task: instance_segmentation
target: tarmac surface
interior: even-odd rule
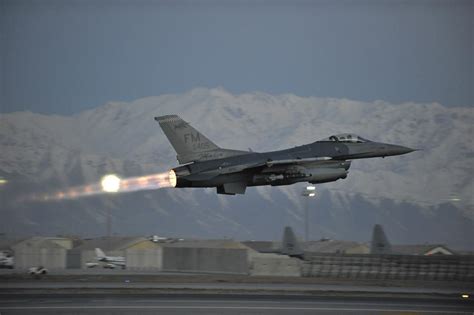
[[[336,297],[272,295],[265,296],[253,295],[213,295],[191,294],[157,295],[107,295],[46,294],[42,295],[0,295],[0,311],[2,315],[7,314],[154,314],[158,313],[163,314],[408,314],[471,314],[474,310],[472,305],[463,301],[446,299],[404,298],[344,297]]]
[[[352,283],[340,284],[342,283],[319,283],[237,283],[231,282],[203,283],[187,282],[177,283],[159,283],[139,282],[130,277],[126,277],[121,281],[89,281],[85,282],[40,280],[36,281],[32,280],[6,282],[0,283],[0,292],[42,292],[47,291],[76,292],[80,290],[84,292],[114,292],[122,290],[126,291],[157,292],[166,292],[171,291],[175,292],[188,291],[213,292],[232,292],[236,291],[253,293],[257,292],[264,293],[270,293],[274,292],[283,293],[307,293],[311,294],[316,292],[363,293],[369,292],[372,294],[378,293],[385,294],[419,294],[423,295],[432,294],[455,296],[459,296],[466,291],[457,288],[441,287],[417,287],[383,286]]]
[[[158,274],[135,273],[115,272],[64,274],[52,274],[36,279],[22,273],[0,274],[0,314],[157,314],[356,314],[474,314],[474,284],[464,282],[416,281],[389,281],[376,279],[369,281],[291,277],[259,277],[228,275]],[[471,297],[465,300],[460,296],[467,292]]]

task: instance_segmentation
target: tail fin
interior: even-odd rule
[[[214,159],[222,158],[235,155],[248,154],[248,152],[242,151],[222,149],[215,144],[201,133],[195,129],[188,123],[182,119],[177,115],[167,115],[165,116],[155,117],[155,119],[159,124],[165,134],[177,153],[177,159],[182,164],[200,160],[200,161]]]
[[[372,237],[371,245],[371,249],[370,253],[373,254],[387,254],[391,253],[391,245],[388,240],[385,234],[382,226],[378,224],[377,223],[374,227]]]
[[[106,257],[105,253],[99,248],[95,248],[95,251],[97,258],[101,259]]]
[[[302,258],[304,253],[298,241],[291,227],[287,226],[285,228],[283,237],[282,242],[281,253],[289,256]]]

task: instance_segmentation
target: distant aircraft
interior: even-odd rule
[[[286,255],[290,257],[301,258],[299,259],[304,259],[304,252],[302,248],[291,227],[287,226],[284,229],[281,245],[277,248],[272,248],[258,249],[258,252],[268,254],[270,253],[275,254]],[[252,243],[254,241],[249,241],[248,243]]]
[[[374,227],[372,235],[370,254],[391,254],[392,252],[391,245],[384,231],[382,226],[378,224],[377,223]]]
[[[313,143],[284,150],[260,153],[225,149],[219,147],[177,115],[168,115],[155,118],[177,153],[177,159],[180,164],[185,164],[170,170],[170,185],[176,187],[217,187],[217,194],[225,194],[229,195],[244,194],[247,187],[254,186],[270,185],[275,186],[293,184],[299,182],[308,182],[314,184],[330,182],[346,178],[351,164],[349,160],[365,158],[382,157],[405,154],[415,150],[406,147],[395,145],[370,141],[353,134],[346,134],[334,135]]]
[[[0,251],[0,268],[4,268],[13,269],[14,265],[14,257],[9,253],[8,252]]]
[[[400,255],[423,255],[427,256],[434,255],[453,255],[456,254],[444,245],[440,244],[430,244],[426,243],[422,245],[394,245],[392,246],[386,235],[382,226],[376,223],[373,230],[371,244],[370,254],[381,255],[381,254]]]
[[[286,226],[284,230],[284,232],[282,240],[282,244],[280,250],[281,254],[302,259],[304,258],[304,252],[295,235],[291,227],[287,226]]]
[[[95,248],[96,258],[96,260],[100,262],[105,263],[104,268],[109,268],[113,269],[116,267],[120,267],[124,270],[126,265],[125,262],[125,258],[121,256],[115,256],[117,257],[110,256],[106,256],[104,252],[99,248]],[[93,267],[92,264],[91,267]]]

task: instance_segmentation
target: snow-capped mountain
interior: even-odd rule
[[[234,95],[220,88],[212,89],[198,88],[183,94],[143,98],[130,103],[112,102],[98,108],[70,116],[43,115],[27,112],[2,114],[0,128],[0,175],[8,179],[8,185],[1,186],[2,216],[0,231],[12,234],[40,233],[71,234],[101,234],[104,230],[104,213],[109,209],[114,219],[114,231],[120,234],[154,234],[208,237],[229,237],[245,239],[279,239],[284,225],[292,225],[298,232],[302,232],[305,201],[300,195],[303,185],[250,188],[245,196],[218,196],[213,189],[170,189],[47,203],[19,203],[18,199],[22,194],[96,182],[106,173],[113,172],[127,177],[166,171],[177,164],[174,151],[152,117],[167,114],[178,114],[220,146],[233,149],[261,151],[276,150],[312,142],[330,135],[347,132],[358,134],[372,140],[403,145],[421,150],[406,155],[381,159],[358,160],[353,162],[347,179],[318,186],[318,198],[309,201],[312,238],[329,237],[368,241],[373,223],[382,223],[393,242],[439,242],[466,248],[474,248],[474,182],[472,178],[474,168],[473,135],[474,109],[464,107],[450,108],[437,104],[391,104],[380,101],[369,103],[343,99],[305,98],[292,95],[271,95],[259,92]]]

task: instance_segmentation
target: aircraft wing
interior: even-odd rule
[[[303,164],[308,163],[321,162],[323,163],[332,159],[331,157],[314,157],[314,158],[294,159],[274,160],[270,160],[265,163],[268,167],[272,167],[273,165],[290,164]]]

